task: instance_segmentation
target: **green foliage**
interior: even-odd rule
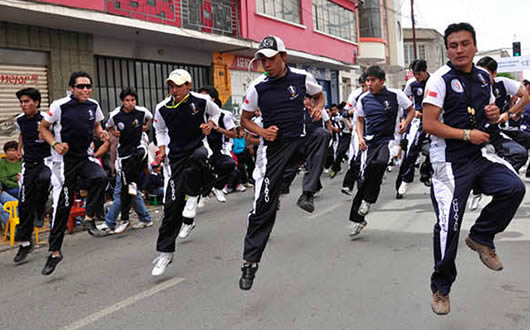
[[[498,72],[497,77],[504,77],[512,79],[514,79],[513,75],[511,73],[501,72],[503,73],[499,73]]]

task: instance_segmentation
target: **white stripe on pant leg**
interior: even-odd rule
[[[252,212],[254,212],[256,208],[256,204],[261,192],[261,187],[266,174],[267,162],[267,146],[264,145],[263,139],[261,139],[261,142],[258,148],[256,155],[256,162],[255,167],[253,173],[253,178],[255,182],[254,199]]]
[[[364,178],[364,170],[365,172],[367,158],[368,148],[367,149],[363,151],[358,151],[361,152],[360,167],[360,177]]]
[[[21,203],[25,202],[25,194],[24,175],[26,170],[25,167],[25,162],[22,163],[22,168],[18,182],[20,188],[19,195],[20,196],[15,196],[19,198]]]
[[[441,259],[444,258],[446,248],[449,225],[449,217],[452,206],[452,202],[454,197],[455,185],[455,181],[451,164],[449,163],[432,163],[433,169],[432,184],[434,195],[438,205],[438,223],[440,227],[440,242]]]
[[[491,145],[487,145],[482,148],[481,149],[482,156],[491,162],[505,165],[508,168],[518,177],[520,176],[510,163],[505,160],[499,156],[495,153],[494,152],[494,147]]]
[[[51,166],[51,183],[53,188],[52,193],[52,208],[53,210],[50,227],[52,228],[54,227],[60,195],[63,187],[64,181],[64,162],[54,162]]]
[[[163,184],[163,201],[165,204],[166,197],[166,193],[168,184],[172,174],[171,167],[169,164],[169,160],[166,160],[163,164],[164,186]]]

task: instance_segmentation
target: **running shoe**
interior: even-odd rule
[[[196,226],[195,222],[192,222],[192,223],[188,225],[183,223],[179,232],[178,237],[178,238],[183,239],[187,238],[191,232]]]
[[[152,276],[158,276],[162,275],[165,271],[167,267],[172,261],[173,257],[173,253],[168,253],[162,252],[159,256],[154,259],[153,262],[154,266],[152,272]]]

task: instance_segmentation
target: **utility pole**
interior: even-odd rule
[[[414,9],[414,0],[411,0],[411,10],[412,28],[413,43],[414,53],[414,58],[416,59],[418,58],[417,53],[416,34],[415,26]]]

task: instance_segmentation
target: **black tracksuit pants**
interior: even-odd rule
[[[301,137],[289,138],[285,138],[279,137],[273,142],[266,141],[260,145],[257,152],[256,167],[253,175],[255,182],[255,190],[254,207],[250,212],[248,218],[248,227],[244,242],[244,246],[243,259],[248,262],[259,262],[261,258],[267,242],[275,222],[279,198],[280,188],[285,170],[294,166],[298,162],[302,147],[304,147],[305,139]]]
[[[43,219],[50,190],[51,172],[51,161],[44,161],[46,162],[23,163],[21,175],[21,183],[19,198],[19,216],[20,222],[17,228],[15,239],[17,241],[30,241],[35,223],[41,223]]]
[[[54,208],[52,219],[51,231],[49,238],[49,251],[57,251],[61,249],[70,211],[74,201],[74,195],[77,176],[86,182],[88,192],[86,208],[86,216],[91,218],[95,216],[98,210],[103,209],[104,193],[108,181],[104,170],[98,163],[91,161],[88,157],[83,159],[76,159],[68,158],[66,154],[63,162],[54,162],[53,167],[54,176],[52,177]]]
[[[320,190],[322,187],[320,179],[327,157],[327,152],[329,141],[331,137],[328,131],[320,126],[310,131],[304,138],[305,141],[297,162],[295,161],[292,162],[292,167],[285,170],[284,172],[282,185],[284,189],[288,189],[295,177],[297,173],[299,165],[305,160],[307,172],[304,174],[302,186],[302,192],[314,193]]]
[[[342,160],[345,158],[348,151],[350,147],[352,135],[351,133],[342,133],[337,150],[335,159],[331,169],[336,172],[339,172],[341,169]]]
[[[371,204],[376,202],[379,195],[384,174],[387,166],[390,160],[390,149],[388,141],[387,143],[376,144],[374,143],[368,145],[368,149],[363,152],[361,166],[363,179],[359,186],[356,194],[353,200],[350,212],[350,221],[359,223],[364,221],[365,217],[358,214],[358,210],[363,200]]]
[[[399,169],[399,172],[396,178],[396,190],[400,188],[401,182],[412,183],[414,178],[415,166],[416,161],[422,151],[423,145],[428,138],[426,133],[422,131],[421,126],[414,136],[410,136],[407,138],[412,138],[413,140],[405,149],[404,157],[401,165]],[[427,167],[420,170],[420,174],[424,177],[429,177],[430,167],[429,157],[427,155],[426,161]]]
[[[164,213],[160,227],[156,246],[156,250],[160,252],[174,252],[176,248],[176,239],[184,219],[182,212],[186,203],[186,195],[191,196],[198,196],[208,176],[209,166],[207,162],[207,157],[208,153],[205,147],[201,146],[191,153],[169,161],[169,164],[164,165],[165,190],[164,205]],[[194,219],[188,219],[191,225]]]
[[[472,187],[476,186],[485,194],[493,197],[492,201],[484,207],[470,230],[469,237],[479,243],[495,249],[494,238],[496,234],[504,231],[514,216],[525,194],[525,187],[518,175],[509,164],[491,151],[487,152],[484,148],[482,152],[466,162],[437,162],[432,164],[433,170],[431,193],[431,198],[437,218],[437,222],[434,227],[434,271],[431,276],[431,288],[433,293],[439,290],[441,294],[445,295],[449,293],[452,285],[456,278],[457,272],[455,261],[458,247],[459,235],[467,200]]]
[[[141,172],[146,168],[146,152],[144,148],[138,148],[133,154],[126,158],[119,159],[121,169],[120,170],[121,174],[120,176],[122,181],[120,194],[121,208],[121,217],[122,221],[129,221],[129,217],[131,206],[133,196],[129,194],[128,185],[135,182],[138,187],[138,182]]]

